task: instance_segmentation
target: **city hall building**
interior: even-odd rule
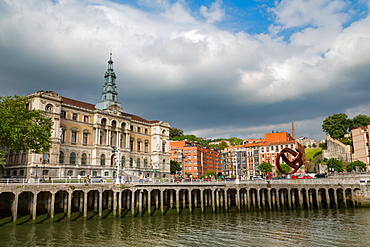
[[[95,105],[63,97],[52,91],[40,91],[27,95],[29,99],[28,109],[43,110],[46,116],[52,118],[53,128],[51,138],[53,147],[45,154],[36,154],[28,152],[10,153],[7,157],[3,172],[4,175],[12,175],[23,178],[44,178],[88,176],[101,176],[105,178],[111,178],[119,174],[126,176],[137,176],[141,174],[151,177],[168,177],[170,173],[169,123],[165,121],[150,121],[140,117],[123,112],[121,105],[117,100],[116,81],[116,75],[113,68],[113,60],[110,56],[107,70],[104,76],[105,80],[102,95],[102,100]]]

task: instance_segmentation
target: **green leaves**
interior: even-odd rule
[[[263,162],[256,168],[262,172],[266,174],[269,172],[273,172],[272,171],[273,166],[269,163],[267,162]]]
[[[25,108],[29,100],[25,97],[15,96],[8,96],[4,97],[0,97],[0,146],[3,146],[12,151],[18,152],[22,150],[25,151],[31,150],[32,152],[39,153],[45,152],[52,147],[50,138],[51,136],[52,122],[50,118],[44,117],[44,113],[42,111],[32,110]]]

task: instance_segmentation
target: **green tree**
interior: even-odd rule
[[[357,127],[366,126],[370,124],[370,117],[369,117],[365,115],[360,115],[362,114],[355,116],[352,121],[353,121],[352,129],[353,127]]]
[[[354,161],[348,164],[346,167],[347,172],[350,172],[355,169],[356,166],[359,167],[360,172],[361,171],[366,171],[366,164],[364,162],[357,160],[355,161]]]
[[[173,127],[171,127],[169,131],[169,136],[171,140],[176,137],[179,137],[183,135],[183,130]]]
[[[322,126],[322,130],[333,138],[336,139],[344,137],[344,135],[348,133],[348,131],[352,126],[353,124],[351,119],[350,118],[349,120],[347,115],[343,113],[339,113],[341,114],[333,114],[333,115],[326,118],[323,122]]]
[[[243,141],[242,139],[234,137],[232,137],[227,140],[229,141],[231,146],[233,146],[240,145]]]
[[[217,175],[215,171],[211,170],[207,170],[209,171],[206,171],[204,175],[208,176],[207,177],[211,176],[216,177],[216,175]]]
[[[178,175],[182,169],[181,166],[181,165],[178,161],[172,160],[170,160],[170,173],[172,174],[176,174],[176,170],[177,172]]]
[[[229,146],[224,142],[222,142],[216,145],[209,145],[209,147],[214,148],[219,150],[223,150],[227,147]]]
[[[291,169],[289,165],[285,163],[281,163],[280,166],[284,172],[288,173],[288,171],[289,173]],[[276,171],[278,175],[279,175],[283,174],[278,168]]]
[[[29,150],[35,153],[40,153],[48,151],[51,147],[51,138],[52,122],[50,118],[44,117],[44,113],[41,111],[27,109],[26,105],[28,101],[27,97],[13,96],[7,96],[5,97],[0,97],[0,146],[7,148],[7,151],[13,151],[18,152],[22,150],[27,151]]]
[[[343,164],[344,163],[340,160],[339,160],[332,158],[327,161],[327,165],[329,172],[333,171],[342,172],[344,171]]]
[[[272,170],[273,166],[269,163],[267,162],[263,162],[257,167],[262,173],[267,174],[268,172],[272,172]]]
[[[6,164],[5,163],[5,156],[6,152],[4,150],[0,150],[0,165]]]

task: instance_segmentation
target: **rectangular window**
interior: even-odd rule
[[[88,133],[83,133],[83,144],[86,145],[88,141]]]
[[[89,121],[89,116],[84,116],[84,122],[88,123]]]
[[[137,127],[137,132],[141,133],[141,127]]]
[[[66,112],[65,111],[61,111],[61,118],[66,118]]]
[[[198,161],[196,160],[195,159],[194,164],[198,164]]]
[[[104,176],[109,176],[109,172],[107,170],[105,173],[104,171]]]
[[[42,173],[44,175],[48,175],[49,174],[49,170],[43,170]]]
[[[198,170],[198,167],[196,166],[194,166],[194,170]]]
[[[145,129],[145,134],[148,134],[148,129]]]
[[[72,143],[76,143],[77,139],[77,132],[73,131],[72,134],[71,141]]]
[[[72,115],[72,119],[75,120],[77,120],[77,113],[73,113]]]

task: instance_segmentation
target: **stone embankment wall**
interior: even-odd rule
[[[370,188],[367,184],[367,180],[349,179],[314,179],[292,180],[282,180],[261,181],[221,182],[164,183],[123,185],[109,184],[40,184],[36,185],[24,184],[0,184],[0,225],[48,222],[96,218],[164,215],[169,214],[214,213],[230,211],[279,210],[313,209],[328,208],[362,207],[370,205]]]

